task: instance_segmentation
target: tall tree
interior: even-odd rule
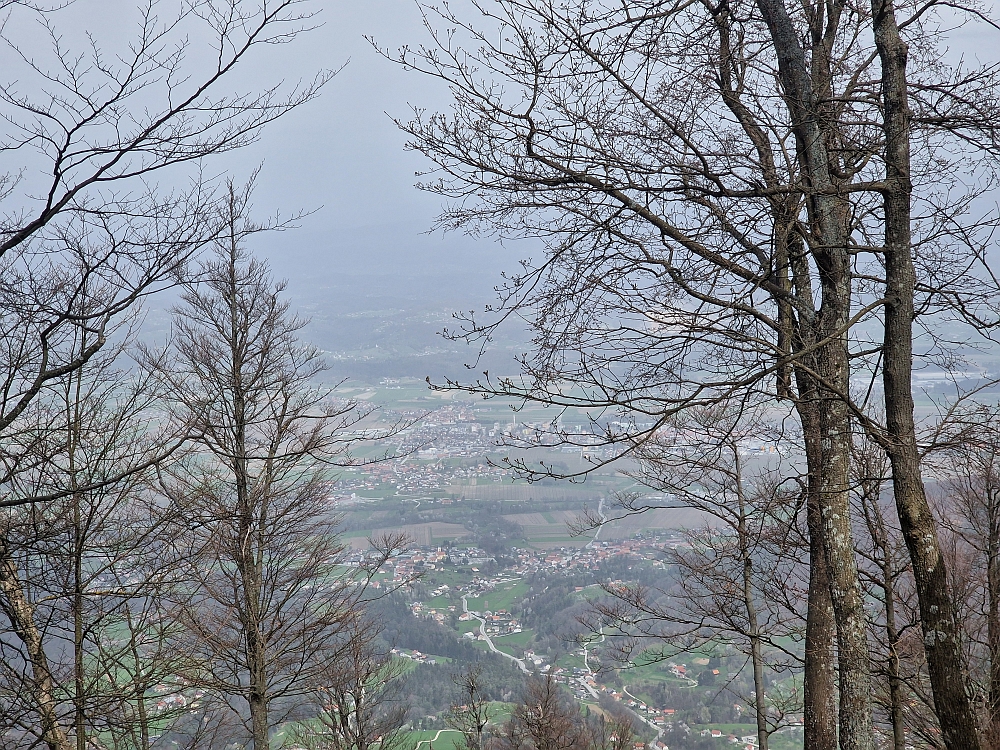
[[[923,322],[932,357],[946,343],[936,326],[945,318],[980,327],[994,289],[979,269],[992,216],[971,218],[970,204],[995,184],[990,166],[963,172],[959,161],[973,150],[991,166],[995,158],[994,67],[950,67],[933,19],[953,3],[909,5],[899,21],[891,5],[860,7],[841,2],[604,3],[497,0],[476,5],[480,22],[446,8],[426,8],[431,49],[403,49],[396,59],[449,82],[454,101],[450,116],[424,113],[401,125],[436,168],[424,186],[451,199],[440,225],[545,240],[545,251],[501,288],[501,304],[457,333],[486,342],[495,326],[512,316],[528,320],[535,336],[520,379],[486,377],[459,387],[560,406],[620,411],[619,426],[601,422],[595,429],[621,456],[650,441],[677,411],[771,389],[798,413],[809,472],[807,515],[812,554],[807,654],[806,730],[809,747],[870,749],[874,743],[866,614],[855,553],[849,488],[851,433],[855,422],[883,444],[893,465],[897,510],[915,568],[935,701],[949,748],[978,746],[935,528],[922,489],[910,390],[913,321]],[[881,377],[887,420],[879,424],[866,408]],[[858,403],[852,397],[852,375],[871,380]],[[523,472],[559,474],[551,468],[517,465]],[[829,709],[839,697],[839,738]],[[837,689],[830,644],[837,642]]]
[[[14,424],[21,443],[17,468],[10,478],[12,489],[26,496],[57,497],[46,503],[5,509],[0,530],[0,648],[5,656],[0,678],[6,696],[0,732],[29,746],[34,739],[52,750],[86,750],[98,736],[112,746],[148,749],[153,719],[152,686],[170,684],[179,696],[182,688],[173,678],[185,658],[167,643],[174,624],[170,594],[178,584],[173,570],[162,567],[159,555],[170,527],[169,513],[157,504],[151,485],[153,465],[176,449],[181,438],[163,424],[155,433],[146,427],[157,420],[162,391],[151,374],[126,370],[114,364],[129,338],[90,358],[83,366],[48,386]],[[154,721],[169,727],[171,713],[160,713]],[[81,336],[75,350],[86,348],[87,340]]]
[[[872,31],[881,66],[882,129],[885,141],[882,150],[884,182],[877,188],[882,198],[882,245],[885,268],[883,358],[882,379],[886,417],[884,444],[892,469],[892,486],[901,528],[910,556],[917,590],[926,655],[935,704],[945,745],[950,748],[979,746],[975,736],[976,722],[962,667],[961,640],[950,591],[950,582],[939,539],[937,524],[927,499],[921,472],[912,394],[913,328],[917,307],[918,278],[913,258],[914,188],[911,159],[913,137],[908,42],[904,39],[893,0],[871,0]],[[995,124],[975,119],[976,112],[965,111],[960,116],[973,116],[969,131],[993,130]],[[972,93],[955,84],[944,94],[950,98]],[[903,24],[913,23],[904,16]]]
[[[753,707],[759,747],[766,750],[771,734],[786,723],[788,715],[797,713],[801,695],[782,696],[767,689],[772,675],[801,667],[801,655],[783,645],[802,638],[802,553],[798,531],[799,501],[804,495],[782,470],[794,471],[794,463],[777,453],[779,434],[751,409],[718,405],[686,412],[636,453],[638,468],[628,473],[674,506],[697,508],[706,521],[704,526],[685,531],[685,543],[667,554],[666,561],[675,569],[665,587],[613,584],[603,587],[611,599],[594,603],[601,632],[620,643],[616,648],[628,661],[648,662],[708,648],[731,648],[745,655],[752,675],[753,694],[738,697]],[[656,505],[640,497],[624,496],[612,515],[645,513]]]
[[[327,662],[350,642],[351,626],[364,599],[369,578],[404,543],[401,536],[381,539],[366,565],[344,568],[344,548],[336,534],[337,516],[330,504],[331,467],[352,461],[348,448],[360,439],[354,429],[371,411],[352,401],[339,400],[315,381],[324,368],[316,349],[299,343],[298,334],[305,322],[291,315],[282,294],[285,285],[271,281],[266,264],[251,258],[241,244],[257,228],[246,218],[249,193],[230,188],[226,222],[229,231],[197,273],[197,282],[186,286],[174,318],[173,354],[163,372],[177,399],[177,419],[194,430],[197,450],[190,460],[164,471],[164,489],[190,529],[176,541],[176,560],[195,589],[183,612],[191,639],[185,648],[199,655],[203,667],[190,678],[211,691],[243,722],[256,750],[269,747],[271,730],[295,711],[297,703],[319,686]]]
[[[963,644],[970,652],[974,689],[983,708],[983,724],[988,742],[994,747],[1000,740],[1000,408],[986,404],[964,403],[950,413],[937,438],[938,450],[931,456],[937,470],[940,504],[948,510],[943,515],[945,528],[955,541],[955,552],[966,561],[952,574],[966,579],[964,589],[967,595],[958,601],[962,614],[959,619]]]
[[[852,452],[852,485],[859,516],[864,520],[864,533],[859,533],[858,544],[863,580],[869,581],[871,598],[881,602],[881,613],[872,616],[875,645],[873,659],[877,665],[873,671],[876,676],[884,676],[884,681],[877,685],[886,689],[876,691],[875,705],[882,709],[889,725],[893,750],[903,750],[907,743],[907,707],[910,702],[904,672],[905,633],[915,625],[908,616],[907,595],[912,589],[910,585],[910,566],[901,553],[902,539],[885,506],[883,491],[890,475],[887,457],[883,449],[862,435],[857,435]]]

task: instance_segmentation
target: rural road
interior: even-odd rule
[[[451,729],[440,729],[431,740],[422,740],[418,742],[414,749],[415,750],[419,750],[421,745],[426,743],[430,746],[433,742],[437,741],[441,734],[445,732],[456,732],[459,730]]]
[[[594,671],[590,668],[588,658],[589,660],[589,647],[595,644],[593,643],[586,643],[583,648],[584,656],[584,664],[586,669],[591,676],[594,676]],[[604,632],[604,626],[602,625],[599,632],[601,637],[597,643],[603,643],[606,639]]]
[[[657,734],[656,739],[659,740],[664,732],[662,728],[658,726],[637,711],[630,709],[632,713],[644,723],[651,727]],[[644,702],[629,692],[626,686],[623,685],[622,691],[632,699],[638,702]]]
[[[604,499],[600,498],[597,513],[601,520],[601,523],[597,529],[593,538],[585,546],[585,548],[591,548],[598,540],[598,538],[603,527],[608,520],[607,515],[603,512]]]
[[[587,682],[587,678],[583,677],[578,677],[580,678],[576,678],[579,684],[594,698],[599,700],[600,696],[596,689]]]
[[[524,661],[496,648],[489,636],[485,632],[485,619],[468,609],[467,594],[462,596],[463,611],[480,622],[480,633],[491,651],[507,658],[516,663],[522,672],[529,673]]]

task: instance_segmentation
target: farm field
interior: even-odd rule
[[[530,546],[540,549],[564,546],[572,548],[587,544],[593,536],[593,531],[577,537],[571,534],[570,527],[587,510],[594,512],[600,500],[588,494],[585,498],[551,488],[498,482],[488,494],[479,490],[490,489],[481,485],[461,487],[464,499],[450,500],[454,505],[441,504],[440,499],[424,495],[420,500],[395,496],[343,508],[351,528],[342,535],[356,548],[364,547],[366,537],[388,533],[406,533],[419,546],[437,546],[447,542],[467,541],[472,533],[461,520],[468,517],[471,502],[500,502],[502,520],[517,524],[523,531],[524,539]],[[600,538],[607,541],[628,538],[647,531],[700,527],[713,521],[712,517],[695,509],[680,508],[676,509],[661,509],[610,521],[602,529]],[[508,502],[517,509],[544,503],[549,509],[539,512],[502,512],[502,505]],[[424,517],[421,521],[401,524],[390,523],[406,511],[412,515],[416,510]],[[455,485],[448,488],[451,495],[459,487]],[[470,500],[471,490],[476,489],[475,497]]]
[[[469,609],[481,612],[487,610],[495,611],[502,610],[511,610],[512,606],[526,595],[528,588],[527,584],[519,581],[514,583],[502,584],[492,591],[486,593],[481,597],[471,597],[467,599]]]
[[[353,549],[368,549],[367,538],[393,534],[405,534],[412,540],[412,544],[416,546],[431,546],[440,545],[446,541],[457,541],[469,537],[470,533],[463,525],[441,522],[432,522],[390,527],[351,531],[344,534],[345,541],[349,540]]]
[[[665,529],[696,528],[712,523],[713,517],[706,513],[690,508],[683,508],[671,509],[662,508],[620,519],[606,524],[599,537],[604,540],[621,539],[627,539],[639,533],[650,530]]]
[[[526,630],[519,633],[501,636],[493,636],[492,641],[497,648],[517,658],[522,658],[527,644],[533,639],[533,631]]]
[[[440,750],[458,750],[461,746],[461,733],[456,730],[444,729],[440,730],[431,730],[413,731],[406,733],[403,750]]]

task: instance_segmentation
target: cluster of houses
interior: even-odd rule
[[[615,557],[624,557],[639,560],[650,560],[655,567],[663,566],[662,555],[664,549],[684,542],[670,532],[665,532],[668,537],[665,541],[657,538],[640,538],[598,542],[582,548],[562,548],[544,551],[526,550],[518,550],[516,571],[523,574],[545,571],[599,570],[603,564]]]
[[[153,692],[161,695],[153,705],[153,710],[157,713],[181,709],[198,707],[196,701],[204,696],[205,690],[195,690],[193,694],[186,695],[180,692],[176,692],[177,685],[170,685],[162,683],[153,687]],[[181,679],[182,684],[187,682]]]
[[[606,693],[613,699],[622,703],[644,718],[650,724],[660,729],[667,729],[671,728],[676,709],[670,708],[656,708],[648,705],[644,702],[627,694],[602,686],[601,691]]]
[[[511,578],[509,574],[504,574],[489,578],[476,576],[468,583],[457,588],[459,592],[473,598],[478,598],[483,596],[496,589],[498,585],[508,583],[517,578]]]
[[[411,660],[418,664],[424,664],[435,665],[437,662],[435,658],[416,650],[410,650],[394,648],[390,652],[394,656]]]
[[[540,669],[540,671],[544,673],[549,671],[550,666],[545,664],[545,660],[544,657],[529,649],[524,651],[524,658],[526,662]]]
[[[449,550],[447,561],[455,565],[481,566],[490,563],[495,562],[495,558],[483,550],[475,547],[454,547]]]
[[[168,695],[161,698],[156,702],[154,709],[158,713],[173,709],[184,708],[187,706],[187,700],[183,694],[177,693],[176,694]]]
[[[514,634],[522,632],[521,623],[507,610],[487,611],[480,613],[466,612],[459,616],[459,621],[467,621],[476,619],[474,615],[478,614],[484,621],[482,629],[486,636],[494,637]]]
[[[410,609],[413,615],[417,617],[433,618],[436,622],[443,624],[447,618],[444,613],[436,609],[428,607],[422,602],[416,601],[410,603]],[[454,612],[456,608],[453,604],[446,609],[450,612]]]
[[[383,569],[387,572],[392,571],[392,582],[401,583],[411,580],[420,573],[427,570],[435,570],[446,564],[475,566],[495,562],[495,558],[480,549],[473,547],[453,548],[446,550],[439,546],[437,547],[421,547],[413,548],[394,557],[386,562]],[[470,586],[480,585],[485,591],[489,585],[485,579],[474,579]],[[433,595],[441,595],[445,590]]]
[[[494,433],[485,426],[479,423],[474,410],[463,405],[454,404],[442,407],[399,434],[396,439],[399,453],[406,456],[414,453],[423,459],[434,459],[444,457],[479,457],[497,448]],[[502,472],[484,466],[479,476],[495,474],[502,478]],[[399,465],[406,470],[415,466],[412,462],[398,461]],[[404,484],[421,484],[404,481]],[[414,413],[409,416],[418,416]]]
[[[392,582],[397,583],[404,583],[411,580],[422,571],[435,569],[446,562],[449,554],[440,547],[434,548],[422,547],[409,550],[387,561],[384,568],[392,571]]]

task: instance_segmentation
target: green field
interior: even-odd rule
[[[556,665],[565,668],[585,668],[583,657],[574,652],[575,653],[566,653],[559,656],[556,661]]]
[[[499,647],[501,644],[515,646],[526,646],[533,638],[533,633],[529,629],[521,632],[502,636],[497,636],[493,637],[494,643]]]
[[[531,642],[533,635],[532,631],[521,631],[523,632],[508,635],[491,637],[496,648],[517,658],[522,658],[526,646]]]
[[[430,748],[434,750],[456,750],[460,747],[461,733],[455,730],[444,729],[440,730],[413,731],[406,733],[406,740],[403,746],[404,750],[415,750],[418,746],[423,750]],[[433,740],[437,736],[437,741]]]
[[[467,599],[469,609],[482,612],[487,609],[491,611],[506,610],[510,611],[515,603],[519,603],[527,593],[528,587],[524,582],[517,582],[498,586],[495,590],[488,592],[481,597]]]
[[[447,595],[441,595],[443,596],[433,597],[426,600],[423,603],[426,607],[446,610],[448,606],[452,606],[454,603],[451,597]]]

